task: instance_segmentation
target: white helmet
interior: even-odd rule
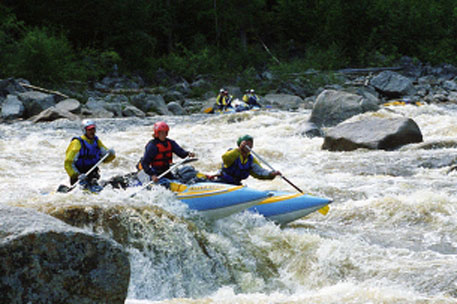
[[[90,127],[91,127],[95,128],[96,126],[95,122],[93,120],[87,119],[82,121],[81,126],[83,133],[85,133],[87,128]]]

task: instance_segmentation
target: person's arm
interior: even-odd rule
[[[181,147],[173,140],[169,139],[172,145],[172,151],[181,158],[184,158],[188,156],[192,156],[194,154],[190,152],[185,150]]]
[[[73,139],[75,140],[72,140],[66,151],[65,159],[64,163],[64,167],[68,175],[73,179],[78,177],[80,173],[77,169],[75,165],[76,160],[77,161],[81,147],[81,142],[77,139]]]
[[[237,149],[230,149],[222,155],[222,159],[223,161],[224,167],[230,167],[240,156],[241,155],[239,150]]]
[[[153,144],[148,144],[146,147],[144,155],[142,159],[141,160],[141,164],[144,171],[146,173],[151,176],[156,175],[158,175],[157,174],[156,170],[152,167],[150,165],[155,157],[158,153],[158,151],[157,147]]]
[[[109,153],[109,149],[104,145],[100,139],[99,138],[97,143],[101,151],[103,157],[106,153]],[[113,153],[111,154],[110,152],[110,155],[102,162],[104,163],[108,163],[114,160],[115,158],[115,154]]]
[[[254,158],[252,166],[249,174],[255,178],[263,180],[271,180],[275,178],[277,174],[276,175],[276,171],[271,171],[266,169],[262,167],[258,161]]]

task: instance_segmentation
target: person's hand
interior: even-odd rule
[[[81,173],[78,177],[78,180],[81,181],[88,179],[87,178],[86,174],[85,173]]]
[[[156,175],[152,175],[151,178],[151,180],[155,183],[156,183],[160,180],[159,179]]]
[[[112,149],[110,149],[106,152],[111,155],[115,155],[115,153],[114,149],[110,148]]]
[[[189,158],[193,158],[196,157],[196,154],[192,152],[189,152],[188,155]]]
[[[248,141],[244,140],[246,141],[243,141],[241,142],[239,147],[241,151],[241,152],[248,153],[250,152],[250,146],[248,145]]]
[[[269,174],[272,176],[275,176],[282,175],[280,171],[273,171]]]

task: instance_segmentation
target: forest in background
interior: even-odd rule
[[[348,67],[390,66],[401,57],[406,56],[432,64],[446,63],[457,64],[457,2],[453,0],[270,0],[99,0],[95,1],[79,0],[3,0],[0,6],[0,78],[21,77],[38,84],[59,85],[70,80],[85,82],[97,80],[110,72],[116,63],[121,73],[141,75],[146,81],[157,81],[155,75],[159,69],[191,80],[200,75],[210,75],[223,79],[250,78],[265,70],[280,74],[302,72],[309,69],[332,70]]]

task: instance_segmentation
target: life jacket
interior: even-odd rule
[[[222,166],[221,175],[222,179],[228,183],[239,185],[241,182],[241,180],[248,178],[250,174],[250,170],[252,166],[253,160],[253,156],[249,155],[246,163],[243,165],[239,156],[231,166],[226,168],[223,164]]]
[[[79,172],[86,173],[90,169],[101,159],[102,155],[100,147],[98,145],[98,138],[96,135],[92,144],[84,140],[80,137],[75,137],[71,140],[77,139],[80,141],[81,147],[78,157],[77,162],[76,160],[75,165]]]
[[[165,142],[162,142],[156,138],[152,140],[146,145],[152,144],[156,146],[158,151],[157,155],[155,157],[151,163],[149,165],[159,172],[166,171],[169,167],[169,166],[172,162],[172,144],[167,138]],[[142,170],[143,168],[140,161],[138,165],[138,170]]]

